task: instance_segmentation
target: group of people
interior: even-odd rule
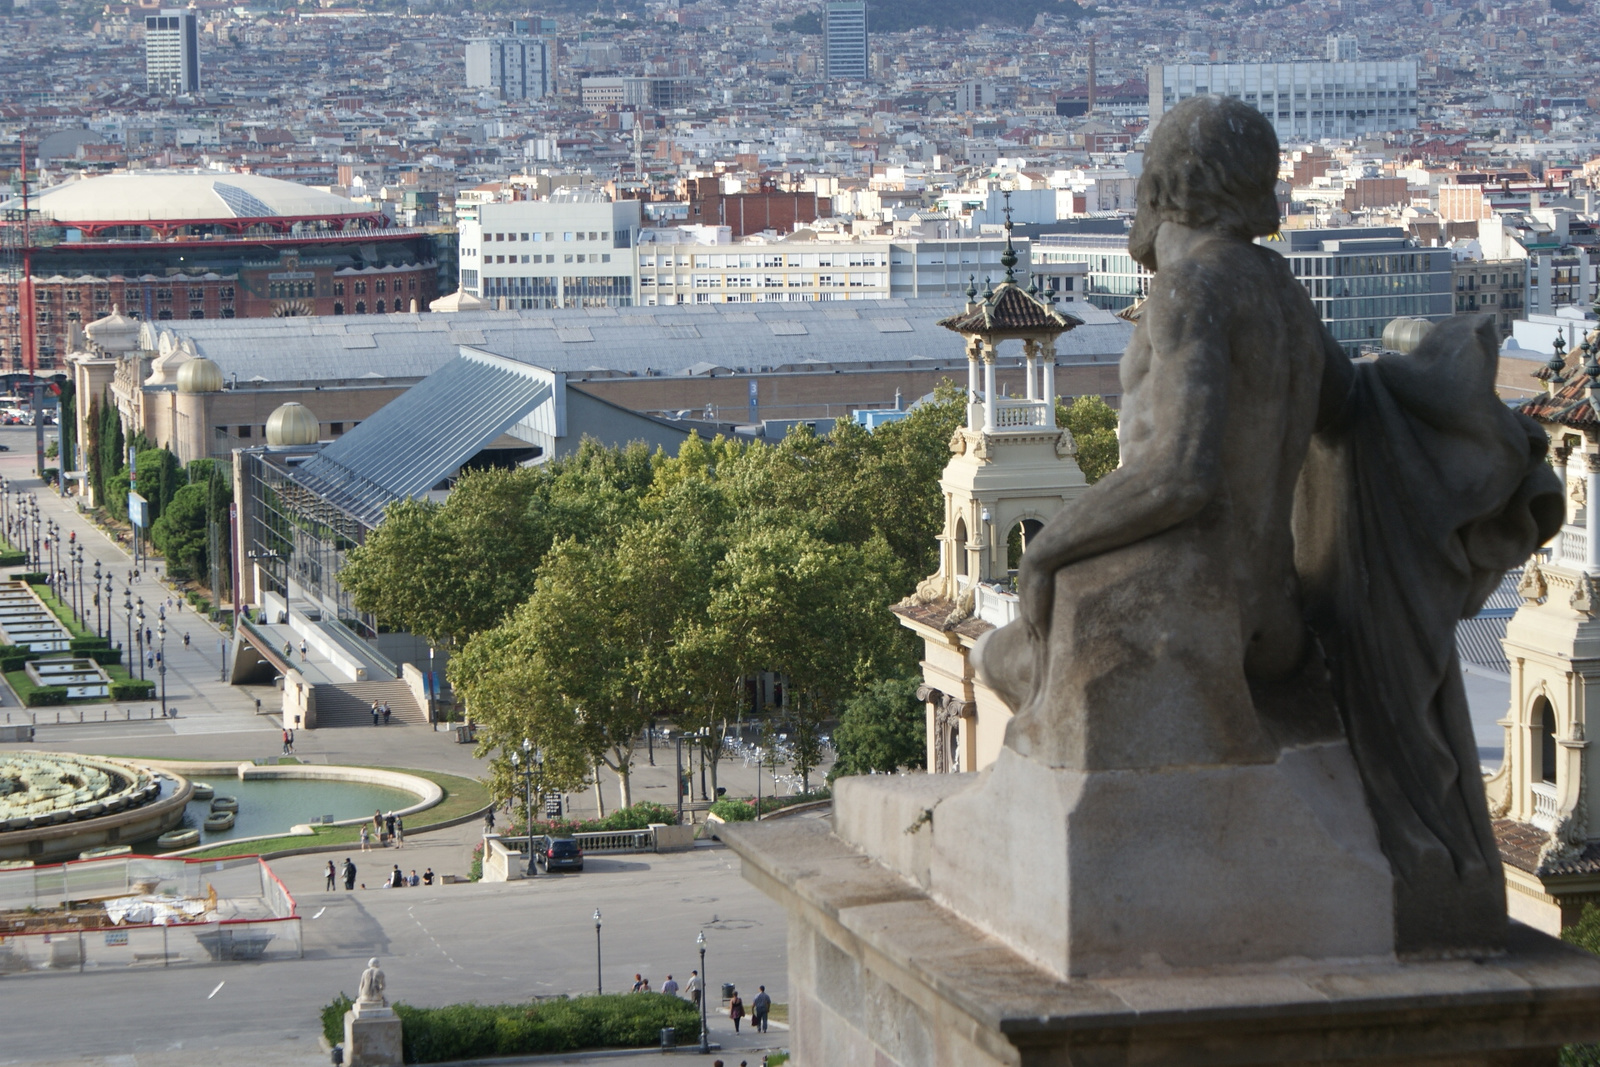
[[[370,830],[364,823],[360,830],[360,838],[361,852],[370,850],[372,838],[376,836],[380,844],[392,844],[396,849],[404,847],[404,820],[391,812],[386,815],[380,811],[375,811]]]
[[[384,887],[389,888],[424,886],[433,886],[436,875],[429,866],[420,875],[414,868],[407,876],[396,863],[385,880]],[[326,891],[336,890],[338,878],[342,875],[345,890],[355,890],[357,869],[351,858],[347,857],[341,868],[336,868],[333,861],[329,860],[325,871]],[[366,888],[363,882],[361,888]]]
[[[373,721],[373,725],[388,725],[391,717],[391,710],[387,702],[380,703],[375,701],[369,706]]]
[[[282,733],[282,755],[289,755],[293,753],[294,737],[294,731],[286,728]]]
[[[749,1013],[753,1028],[759,1032],[767,1033],[771,999],[762,984],[751,1003]],[[737,1034],[747,1013],[744,1002],[737,990],[733,990],[729,1003],[729,1017]],[[701,980],[697,970],[691,970],[691,976],[683,990],[689,999],[698,1007],[702,996]],[[637,972],[631,991],[635,993],[652,992],[649,979]],[[669,973],[659,992],[676,997],[679,992],[679,985]]]

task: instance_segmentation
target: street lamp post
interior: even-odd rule
[[[161,707],[165,716],[167,710],[165,680],[167,669],[164,654],[164,644],[167,631],[164,618],[164,606],[158,611],[159,619],[157,632],[159,638],[158,655],[158,672],[160,684],[160,693]]]
[[[702,1020],[700,1048],[699,1052],[703,1054],[709,1054],[711,1050],[709,1042],[707,1006],[711,988],[705,965],[706,949],[706,940],[702,929],[697,937],[697,942],[700,959],[700,970],[701,988],[700,1003]]]
[[[525,781],[525,830],[528,840],[528,858],[527,877],[535,877],[537,873],[533,820],[533,777],[535,758],[535,752],[530,739],[525,738],[522,747],[522,764]],[[539,761],[542,762],[542,751],[539,755]]]
[[[682,735],[680,730],[674,737],[676,757],[675,790],[677,798],[676,804],[677,812],[677,822],[681,825],[683,821],[683,770],[682,747]]]
[[[95,590],[93,599],[96,610],[96,636],[105,637],[102,626],[102,605],[100,585],[102,577],[101,561],[97,559],[93,576]]]
[[[597,907],[593,914],[596,936],[597,966],[597,995],[603,993],[603,985],[601,955],[601,912]]]
[[[144,634],[146,617],[143,607],[143,600],[140,596],[137,601],[137,610],[135,616],[138,626],[134,636],[137,647],[139,664],[139,676],[141,680],[145,680],[144,643]]]

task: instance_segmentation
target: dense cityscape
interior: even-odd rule
[[[919,1067],[1083,1063],[1600,1064],[1600,752],[1585,737],[1600,685],[1600,0],[1010,1],[995,10],[937,0],[652,0],[201,4],[0,0],[0,177],[0,932],[8,1019],[0,1064],[343,1064],[510,1062]],[[59,1027],[68,997],[96,1011],[96,1027]]]

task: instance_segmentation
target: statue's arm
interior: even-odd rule
[[[1214,497],[1219,481],[1229,373],[1228,303],[1199,271],[1174,285],[1170,298],[1149,303],[1144,322],[1152,355],[1149,370],[1139,387],[1140,416],[1156,429],[1125,451],[1123,465],[1084,493],[1073,507],[1063,509],[1030,541],[1020,569],[1024,598],[1047,619],[1054,572],[1064,566],[1153,536],[1192,518]]]
[[[1352,362],[1324,325],[1321,332],[1323,355],[1323,370],[1315,430],[1319,432],[1329,429],[1342,421],[1355,377],[1355,369]]]

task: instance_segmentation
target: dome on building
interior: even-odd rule
[[[177,371],[177,390],[181,393],[205,393],[218,392],[223,389],[223,375],[217,364],[211,360],[203,357],[194,357],[183,361]]]
[[[176,171],[140,171],[99,176],[67,182],[31,195],[31,206],[44,217],[64,223],[185,221],[269,218],[326,218],[330,216],[365,216],[373,214],[370,208],[337,195],[295,183],[253,174]],[[20,207],[20,199],[6,205]]]
[[[1381,342],[1383,349],[1403,353],[1408,353],[1414,350],[1433,327],[1433,323],[1426,319],[1402,317],[1391,320],[1384,328]]]
[[[111,314],[87,324],[84,328],[84,334],[101,348],[110,353],[128,352],[138,347],[140,332],[140,323],[121,314],[119,307],[113,306]]]
[[[272,412],[266,423],[267,445],[272,446],[302,446],[316,444],[320,436],[320,424],[309,408],[297,402],[288,402],[281,405]]]

